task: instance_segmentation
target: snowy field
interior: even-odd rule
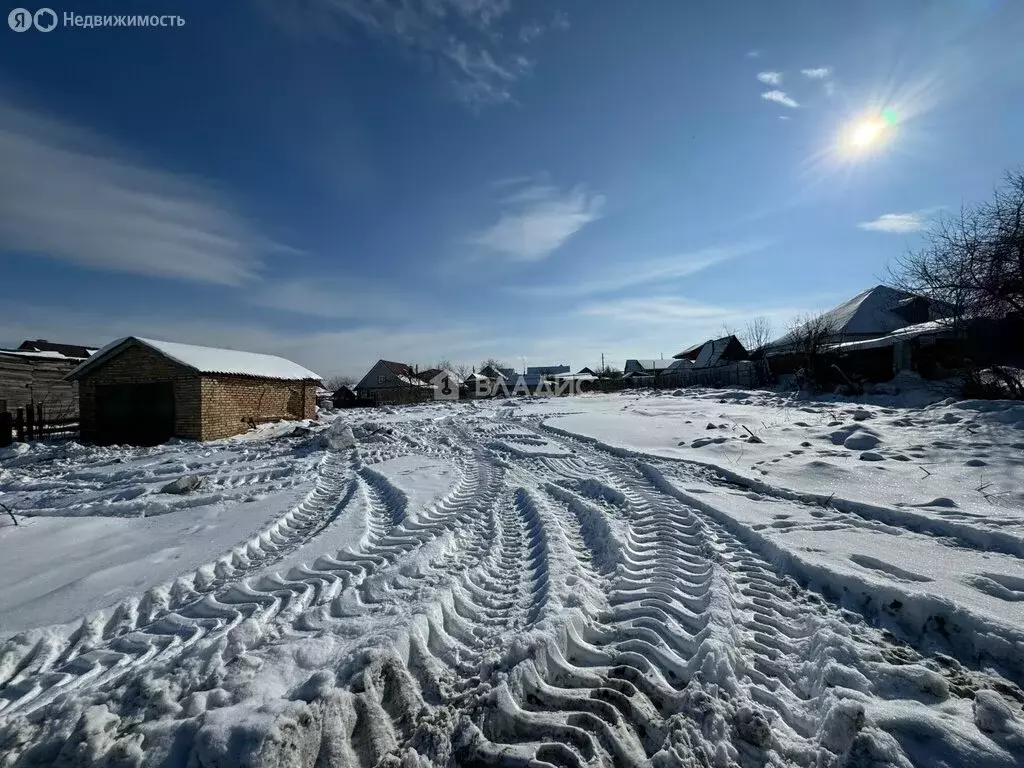
[[[132,449],[37,444],[0,451],[0,502],[13,509],[19,525],[0,519],[0,766],[468,766],[1020,766],[1024,755],[1024,405],[1005,402],[916,402],[880,397],[822,403],[768,393],[712,390],[428,405],[343,413],[314,424],[280,424],[229,440]]]

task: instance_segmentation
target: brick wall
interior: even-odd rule
[[[202,414],[201,439],[206,440],[234,435],[246,430],[250,419],[260,422],[282,419],[315,418],[315,385],[310,382],[256,379],[234,376],[204,375],[201,384]]]
[[[97,440],[98,434],[96,399],[96,389],[98,385],[162,382],[173,381],[175,402],[175,435],[185,438],[201,439],[201,399],[199,375],[190,369],[173,362],[144,346],[129,346],[124,351],[88,372],[78,381],[78,388],[82,439],[86,441]]]

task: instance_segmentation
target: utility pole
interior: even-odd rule
[[[603,373],[605,370],[605,357],[604,353],[601,353],[601,372]]]

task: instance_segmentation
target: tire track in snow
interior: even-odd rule
[[[507,420],[490,430],[468,430],[447,419],[423,432],[463,445],[464,451],[438,449],[460,467],[460,480],[440,501],[420,512],[380,473],[361,465],[353,481],[353,503],[365,504],[369,532],[357,551],[326,557],[239,597],[239,603],[265,612],[268,631],[301,637],[343,627],[356,612],[403,616],[406,622],[314,675],[325,695],[297,693],[315,715],[297,727],[308,730],[309,765],[395,765],[414,759],[434,765],[612,766],[671,765],[836,765],[874,752],[906,760],[895,740],[871,723],[864,702],[876,700],[904,708],[908,684],[921,711],[941,702],[941,681],[919,664],[890,664],[878,632],[849,620],[796,582],[779,574],[706,510],[673,493],[655,466],[562,436],[555,441],[569,456],[490,455],[491,433],[527,434],[525,422]],[[438,540],[446,544],[428,557],[420,550]],[[212,607],[210,622],[225,620]]]
[[[501,725],[485,728],[482,751],[497,763],[508,748],[558,765],[627,764],[632,744],[642,743],[647,760],[698,753],[700,763],[758,757],[757,762],[780,760],[808,764],[809,756],[843,754],[851,748],[861,726],[843,726],[863,718],[863,706],[836,698],[832,687],[846,684],[884,698],[886,691],[899,691],[909,678],[863,659],[878,656],[879,633],[853,632],[844,618],[791,580],[778,577],[771,567],[708,517],[664,494],[640,462],[585,450],[588,464],[602,465],[617,487],[623,488],[634,517],[620,580],[611,596],[612,606],[599,625],[572,626],[559,646],[547,646],[543,663],[528,663],[516,669],[519,679],[498,697]],[[593,718],[592,696],[611,681],[625,697],[600,693],[617,704],[617,715]],[[934,674],[920,667],[912,670],[924,692],[937,685]],[[685,726],[666,714],[685,715]]]
[[[194,613],[206,625],[218,610],[209,597],[251,573],[273,565],[320,534],[345,508],[351,497],[351,484],[355,459],[350,453],[329,452],[321,462],[317,484],[303,501],[244,544],[235,548],[208,566],[202,566],[191,575],[151,589],[140,598],[128,599],[112,609],[88,616],[65,639],[45,635],[26,647],[26,641],[33,633],[23,633],[7,641],[0,654],[0,713],[16,711],[48,689],[56,687],[63,690],[74,680],[86,681],[102,675],[102,667],[124,668],[127,656],[137,655],[142,663],[152,660],[154,652],[144,638],[127,638],[134,633],[148,633],[169,621],[174,624],[173,615]],[[177,627],[167,639],[152,642],[169,647],[182,638],[181,629]],[[39,700],[32,707],[39,707],[46,700]]]

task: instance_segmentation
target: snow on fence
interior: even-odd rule
[[[47,413],[42,403],[31,404],[23,408],[16,408],[13,413],[7,410],[5,402],[0,401],[0,447],[9,446],[15,439],[19,442],[25,442],[53,437],[69,437],[77,435],[79,426],[79,418],[63,410]]]

